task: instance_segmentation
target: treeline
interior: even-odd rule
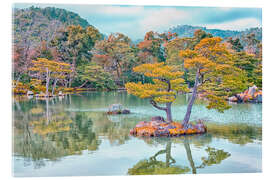
[[[182,37],[178,34],[173,32],[159,33],[151,31],[146,33],[143,40],[134,45],[129,37],[121,33],[114,33],[106,37],[93,26],[88,25],[77,16],[73,14],[67,16],[69,19],[62,20],[62,14],[66,14],[65,10],[62,10],[54,8],[45,10],[38,8],[31,8],[27,10],[21,10],[15,11],[13,23],[14,42],[13,45],[13,77],[14,81],[13,86],[15,93],[24,93],[28,90],[39,92],[47,92],[54,93],[61,90],[79,88],[89,88],[113,90],[122,87],[128,82],[151,82],[151,79],[133,72],[133,68],[141,64],[160,62],[164,62],[169,65],[174,65],[178,66],[180,70],[185,72],[184,78],[191,88],[193,86],[194,72],[189,72],[183,65],[184,59],[179,56],[179,50],[193,49],[202,39],[214,37],[213,35],[200,29],[196,30],[192,37]],[[261,89],[262,85],[262,46],[261,41],[256,38],[254,33],[244,35],[240,38],[227,38],[223,40],[223,43],[233,56],[234,61],[234,65],[246,72],[250,85],[254,84]],[[72,21],[76,22],[75,25],[70,25]],[[245,46],[241,43],[245,41]]]
[[[226,39],[232,37],[239,38],[243,46],[245,47],[247,44],[246,44],[244,39],[246,35],[250,34],[254,34],[256,39],[261,41],[262,39],[262,28],[260,27],[250,28],[242,31],[230,30],[213,29],[209,29],[205,27],[197,26],[183,25],[179,25],[174,27],[169,28],[168,32],[169,31],[175,33],[176,33],[180,36],[178,37],[192,37],[195,31],[199,29],[200,29],[215,36],[222,37],[220,38]]]

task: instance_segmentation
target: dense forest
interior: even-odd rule
[[[210,39],[217,36],[221,37],[222,46],[226,47],[226,53],[228,53],[233,66],[241,70],[244,74],[248,82],[246,87],[253,85],[262,88],[262,28],[253,28],[242,31],[227,31],[215,29],[207,29],[202,27],[186,26],[188,25],[174,27],[163,33],[152,31],[146,33],[143,39],[134,43],[128,36],[118,32],[106,36],[96,28],[80,17],[78,14],[61,9],[48,7],[42,8],[31,7],[27,9],[14,9],[13,14],[13,93],[24,94],[29,90],[37,93],[44,92],[54,94],[60,91],[67,91],[76,90],[87,88],[95,89],[112,90],[122,88],[128,82],[153,82],[153,78],[145,76],[132,70],[135,67],[147,63],[164,63],[175,67],[184,72],[182,77],[187,84],[189,88],[193,87],[196,73],[183,65],[186,57],[179,55],[179,51],[185,51],[192,50],[204,39]]]
[[[184,25],[177,25],[179,26],[169,28],[169,30],[168,31],[176,33],[180,36],[178,37],[192,37],[194,33],[197,29],[200,29],[204,31],[213,35],[214,36],[218,36],[224,39],[231,37],[236,37],[240,38],[248,34],[252,34],[251,33],[255,34],[256,39],[261,40],[262,40],[262,28],[257,27],[253,28],[250,28],[243,31],[226,30],[214,29],[208,29],[205,27],[198,26]]]

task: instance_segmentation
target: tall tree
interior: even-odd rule
[[[73,80],[74,80],[76,73],[76,69],[78,66],[82,66],[87,63],[89,63],[92,56],[91,50],[94,46],[96,41],[100,39],[101,35],[97,29],[92,26],[89,26],[85,28],[83,28],[79,25],[75,26],[76,25],[72,25],[65,28],[67,29],[62,29],[59,33],[51,42],[51,46],[56,48],[59,53],[57,54],[59,55],[57,59],[59,59],[62,61],[70,63],[72,67],[72,73],[70,74],[69,81],[69,86],[71,86]]]
[[[206,38],[201,40],[200,43],[195,46],[194,50],[186,49],[188,50],[180,51],[179,55],[184,58],[184,64],[185,68],[196,71],[195,78],[194,76],[195,81],[191,97],[187,107],[187,111],[184,118],[183,124],[186,128],[190,119],[192,107],[199,91],[208,101],[207,109],[216,109],[220,112],[230,108],[226,100],[226,98],[233,94],[240,92],[247,88],[247,84],[246,75],[242,70],[234,66],[235,63],[231,53],[227,50],[224,44],[222,43],[222,39],[218,37],[213,38]]]
[[[116,86],[114,82],[112,77],[111,77],[110,73],[106,72],[102,67],[102,66],[97,65],[94,63],[90,63],[85,66],[81,67],[79,70],[78,76],[84,81],[86,82],[79,87],[83,87],[88,82],[95,85],[93,86],[97,88],[102,88],[102,89],[106,88],[110,90],[116,88]]]
[[[49,88],[51,80],[55,80],[54,81],[52,88],[52,93],[53,95],[56,84],[59,79],[63,79],[67,77],[67,75],[71,72],[70,67],[70,65],[66,63],[53,61],[54,60],[49,60],[45,58],[38,58],[37,60],[33,60],[32,62],[33,66],[28,70],[32,72],[31,76],[37,79],[39,79],[46,82],[46,96],[49,96]]]
[[[128,63],[132,62],[135,58],[135,55],[131,45],[131,41],[128,37],[123,34],[119,33],[114,33],[116,34],[111,34],[108,38],[97,42],[95,45],[94,49],[92,51],[94,56],[93,56],[92,60],[103,67],[106,71],[110,72],[114,75],[116,83],[117,82],[120,86],[121,84],[121,79],[123,71],[124,68],[128,67]]]
[[[255,85],[260,88],[262,87],[262,82],[261,80],[262,76],[261,61],[260,59],[255,57],[256,56],[252,54],[248,54],[245,52],[238,52],[240,53],[235,53],[233,57],[234,57],[235,66],[243,70],[247,73],[248,83],[250,84],[249,86]]]
[[[132,82],[130,83],[126,83],[125,86],[128,92],[128,93],[132,94],[141,98],[146,98],[150,99],[150,103],[156,108],[166,112],[168,123],[173,121],[171,110],[171,104],[175,101],[177,92],[181,91],[186,93],[187,89],[184,83],[184,78],[182,80],[183,72],[178,71],[176,67],[165,65],[163,61],[162,63],[148,64],[143,64],[134,68],[134,71],[145,75],[153,79],[153,83],[148,83],[142,84],[141,82],[137,83]],[[158,105],[158,103],[165,104],[165,107]]]
[[[184,78],[189,87],[192,87],[194,84],[194,79],[192,78],[196,72],[190,71],[184,67],[184,58],[180,57],[179,55],[179,51],[181,50],[192,49],[193,51],[194,47],[203,39],[206,38],[210,38],[213,36],[212,35],[200,29],[198,29],[194,31],[194,33],[193,37],[185,37],[181,38],[177,37],[168,42],[165,46],[166,58],[166,63],[168,63],[170,65],[178,65],[180,69],[180,71],[184,71]]]

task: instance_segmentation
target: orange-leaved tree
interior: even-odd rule
[[[226,99],[230,96],[237,93],[242,91],[247,88],[247,80],[246,73],[239,68],[236,67],[232,54],[227,50],[226,46],[222,43],[222,39],[218,37],[214,37],[212,38],[207,38],[203,39],[192,49],[188,49],[180,51],[179,56],[184,59],[184,67],[189,70],[194,72],[195,76],[195,81],[192,92],[192,96],[189,101],[186,113],[182,124],[186,127],[190,119],[192,107],[196,98],[199,92],[208,102],[207,109],[215,109],[222,113],[225,110],[230,108]]]
[[[176,66],[169,66],[162,62],[163,63],[147,64],[142,64],[132,69],[136,72],[152,78],[154,83],[148,83],[142,84],[141,82],[137,83],[131,82],[124,84],[128,92],[129,93],[139,97],[140,98],[146,98],[150,99],[150,103],[157,109],[162,110],[166,112],[168,122],[172,122],[172,118],[171,107],[172,103],[175,101],[177,93],[181,91],[185,92],[188,90],[184,82],[183,76],[183,72],[179,71]],[[158,104],[165,104],[165,106],[161,106]]]
[[[54,80],[54,82],[52,88],[52,95],[54,92],[54,90],[59,79],[63,79],[67,77],[68,74],[72,72],[70,64],[46,59],[47,58],[37,58],[37,60],[33,60],[32,62],[33,66],[28,70],[32,72],[32,74],[31,76],[35,78],[44,81],[45,79],[46,83],[46,96],[50,95],[49,94],[49,89],[50,81],[53,80]]]

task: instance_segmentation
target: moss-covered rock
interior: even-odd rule
[[[148,122],[146,121],[142,121],[137,124],[134,128],[130,130],[130,134],[136,136],[158,137],[164,136],[171,137],[184,135],[193,134],[201,134],[206,132],[207,131],[206,126],[202,123],[204,122],[200,121],[195,124],[190,124],[189,123],[187,127],[184,127],[181,123],[177,122],[165,122],[156,118],[152,118],[152,120]]]

